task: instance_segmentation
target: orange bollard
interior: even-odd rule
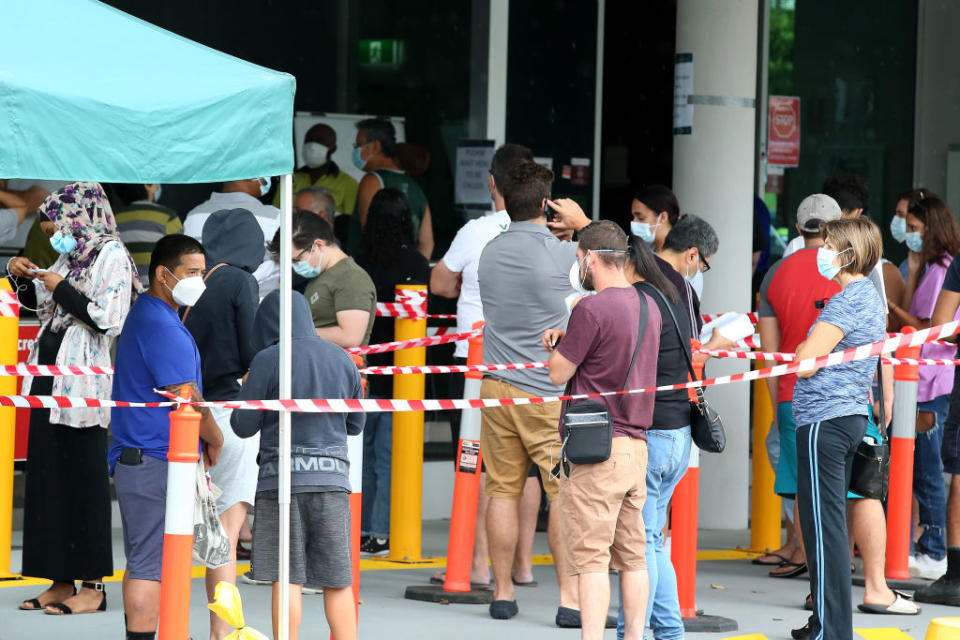
[[[909,558],[911,527],[913,468],[916,428],[919,369],[917,365],[895,365],[894,376],[894,401],[893,418],[890,429],[890,472],[887,511],[886,579],[894,580],[909,580]],[[899,347],[896,352],[896,358],[920,358],[921,347]],[[901,333],[908,334],[915,332],[914,327],[904,327]]]
[[[696,587],[696,567],[699,479],[699,449],[694,445],[691,449],[687,472],[675,488],[672,500],[671,533],[671,560],[674,566],[677,578],[678,595],[681,616],[685,618],[696,617],[695,591]],[[698,380],[703,378],[704,363],[694,360],[693,365]],[[687,389],[691,402],[696,399],[695,389]],[[694,340],[691,347],[695,350],[701,347],[700,343]]]
[[[201,414],[189,405],[183,405],[170,413],[171,430],[168,457],[169,464],[167,483],[158,638],[162,640],[182,640],[189,637],[189,622],[193,548],[194,508],[196,496],[197,464],[200,459],[199,450],[199,429]],[[189,401],[191,397],[190,389],[181,389],[183,399]]]
[[[738,623],[733,619],[699,613],[696,606],[696,586],[699,494],[699,464],[700,452],[694,443],[691,448],[687,472],[675,488],[672,500],[671,535],[671,560],[676,573],[679,608],[686,632],[708,632],[712,633],[734,631],[738,630]],[[694,360],[693,365],[697,380],[703,380],[704,363]],[[692,349],[699,349],[701,345],[697,340],[691,340]],[[696,399],[695,389],[688,389],[691,401]]]
[[[480,409],[463,409],[462,416],[449,535],[446,577],[443,587],[444,591],[465,593],[471,591],[470,578],[480,486],[482,454],[480,447]],[[467,363],[472,365],[483,364],[483,336],[470,339]],[[464,397],[469,398],[479,398],[482,372],[467,372]],[[484,322],[475,322],[472,328],[476,330],[483,326]]]

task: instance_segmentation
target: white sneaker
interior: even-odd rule
[[[947,565],[946,558],[939,560],[935,560],[925,554],[920,553],[910,556],[909,570],[911,577],[918,577],[925,580],[936,580],[946,573]]]

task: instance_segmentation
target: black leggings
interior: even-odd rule
[[[849,547],[847,524],[847,492],[850,482],[854,454],[866,431],[867,419],[865,415],[850,415],[801,426],[797,430],[798,487],[797,503],[809,570],[814,610],[810,623],[813,640],[851,640],[853,636]]]

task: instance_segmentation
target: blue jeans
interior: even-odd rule
[[[373,412],[367,414],[363,434],[362,508],[361,527],[361,535],[371,535],[382,538],[388,538],[390,527],[391,467],[392,447],[392,412]]]
[[[642,514],[646,532],[646,557],[650,586],[650,593],[646,615],[645,628],[650,628],[656,640],[674,640],[684,638],[684,628],[680,612],[675,571],[669,556],[664,547],[663,529],[666,523],[667,509],[676,486],[687,471],[692,440],[689,426],[680,429],[647,431],[648,463],[646,477],[647,495]],[[622,640],[625,632],[624,612],[621,598],[618,620],[617,637]]]
[[[918,411],[932,412],[935,416],[935,426],[928,431],[916,434],[913,484],[914,494],[919,504],[919,524],[925,531],[914,546],[914,552],[925,554],[936,560],[942,560],[946,554],[946,544],[944,535],[946,510],[946,492],[942,476],[943,470],[941,451],[944,423],[949,406],[949,395],[944,395],[925,402],[918,403]]]

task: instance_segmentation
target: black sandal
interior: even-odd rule
[[[791,567],[793,568],[789,571],[780,573],[774,573],[771,571],[768,575],[774,578],[791,578],[800,576],[807,572],[808,568],[806,563],[801,563],[787,562],[780,566],[784,568]]]
[[[40,611],[45,610],[45,606],[41,604],[38,598],[33,598],[24,601],[19,605],[19,610],[26,611]],[[73,595],[76,595],[77,591],[75,584],[73,586]],[[23,605],[31,605],[28,607]]]
[[[102,599],[100,604],[96,610],[82,613],[106,612],[106,599],[105,586],[102,582],[98,583],[86,582],[81,582],[81,588],[86,588],[93,589],[102,593]],[[70,607],[63,603],[57,602],[46,605],[45,609],[45,613],[49,615],[70,615],[74,614]]]

